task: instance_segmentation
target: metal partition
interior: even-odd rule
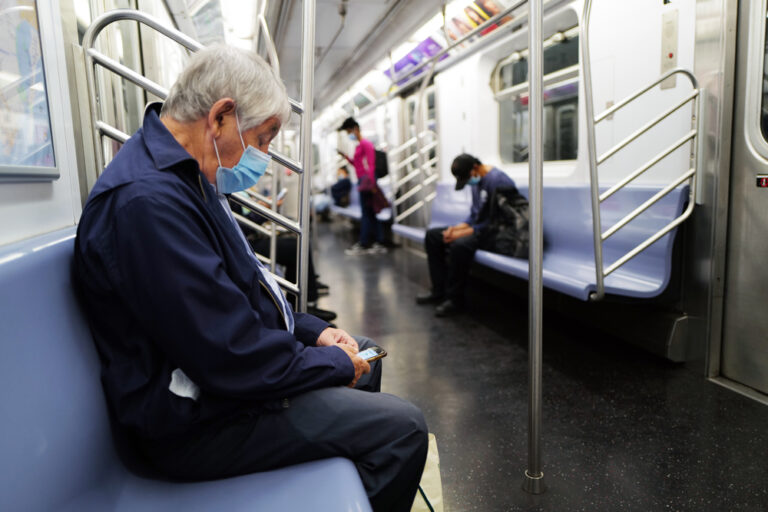
[[[309,215],[310,173],[312,156],[311,136],[314,54],[315,0],[304,0],[303,22],[301,102],[290,99],[292,111],[302,116],[300,141],[299,161],[294,160],[273,149],[269,152],[275,162],[301,175],[298,222],[276,212],[276,193],[272,199],[272,209],[259,204],[258,200],[238,194],[233,194],[230,199],[262,215],[274,224],[270,230],[237,215],[240,224],[257,232],[270,234],[271,239],[270,259],[260,258],[270,264],[274,273],[276,224],[298,236],[297,283],[291,283],[275,275],[276,279],[285,289],[300,295],[299,310],[306,310],[306,293],[309,241],[308,235]],[[108,12],[98,17],[88,28],[83,39],[87,82],[90,104],[97,169],[100,174],[105,166],[104,137],[123,143],[131,136],[105,122],[102,101],[103,90],[97,81],[96,65],[107,69],[162,99],[167,98],[168,90],[95,49],[96,38],[109,24],[124,20],[135,21],[153,29],[191,51],[203,49],[202,45],[179,31],[164,25],[161,21],[140,11],[120,9]],[[276,51],[261,12],[258,21],[268,48],[271,65],[279,75],[279,65]],[[273,179],[277,175],[273,169]]]
[[[596,291],[589,296],[592,301],[604,298],[604,279],[691,216],[695,203],[696,177],[698,154],[698,127],[701,116],[699,111],[701,91],[695,78],[690,71],[679,68],[671,70],[647,86],[637,91],[597,116],[594,115],[589,48],[589,22],[591,11],[591,0],[585,0],[581,29],[581,53],[584,72],[584,82],[591,192],[596,279]],[[688,95],[598,157],[596,153],[595,126],[672,76],[679,74],[688,77],[693,89]],[[600,193],[598,166],[665,119],[690,102],[692,111],[690,131],[604,192]],[[690,141],[692,145],[688,170],[668,184],[660,191],[608,229],[602,232],[600,205],[606,200],[669,155]],[[689,202],[685,211],[657,232],[605,268],[603,258],[603,244],[606,240],[673,190],[685,182],[689,183]]]
[[[438,138],[436,132],[426,129],[388,153],[389,160],[394,163],[390,172],[392,179],[392,192],[391,203],[394,208],[394,219],[397,224],[422,208],[433,200],[436,194],[433,190],[428,192],[424,197],[403,211],[399,211],[406,201],[412,198],[423,190],[427,191],[429,186],[437,181],[439,177],[437,170],[438,156],[428,159],[428,153],[432,150],[438,148]],[[398,195],[402,188],[417,178],[421,178],[420,182],[412,186],[405,192]],[[416,152],[408,156],[402,156],[415,147]],[[417,161],[416,169],[410,165]]]

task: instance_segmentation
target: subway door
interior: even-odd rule
[[[768,395],[768,317],[765,313],[768,296],[768,188],[768,82],[766,77],[765,60],[768,56],[766,46],[766,17],[768,10],[765,0],[739,1],[737,56],[729,208],[724,317],[721,359],[721,374],[726,378]]]

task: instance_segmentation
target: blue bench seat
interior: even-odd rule
[[[349,196],[350,201],[348,206],[344,207],[333,204],[330,208],[333,213],[337,215],[359,221],[362,217],[362,212],[359,195],[356,185],[352,186]],[[390,207],[386,207],[377,214],[377,219],[382,222],[387,222],[392,220],[392,211]],[[390,199],[390,185],[380,183],[379,186],[386,197]]]
[[[100,383],[100,365],[87,323],[80,310],[72,287],[71,266],[75,229],[66,229],[0,248],[0,415],[2,422],[0,447],[0,511],[121,511],[130,512],[168,510],[203,511],[282,511],[305,510],[335,512],[344,510],[369,511],[370,506],[354,465],[347,459],[333,458],[240,477],[197,483],[178,483],[144,478],[130,472],[119,459],[113,443],[105,400]]]
[[[585,301],[595,289],[595,273],[590,192],[588,186],[545,187],[543,194],[544,230],[543,282],[544,286]],[[672,249],[675,229],[605,279],[605,289],[607,294],[641,298],[652,298],[662,293],[669,283],[672,267]],[[606,267],[681,214],[688,198],[688,186],[676,189],[608,239],[603,247],[603,256]],[[453,183],[438,183],[436,197],[432,203],[432,215],[429,228],[455,224],[464,221],[471,205],[471,195],[464,191],[455,191]],[[611,226],[658,191],[655,186],[629,186],[604,202],[601,208],[603,231]],[[528,261],[497,254],[478,249],[474,260],[480,264],[523,279],[528,279]],[[427,229],[395,224],[392,232],[422,244]],[[527,188],[521,187],[520,192],[527,197]]]

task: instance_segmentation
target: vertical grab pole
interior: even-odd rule
[[[545,489],[541,467],[541,453],[540,449],[542,393],[541,389],[542,373],[542,270],[543,248],[542,196],[543,168],[542,162],[543,108],[543,95],[542,90],[543,74],[542,11],[542,0],[529,0],[529,127],[530,131],[529,144],[530,241],[529,252],[529,428],[528,437],[529,447],[528,464],[522,488],[530,494],[542,494]]]
[[[584,89],[585,111],[587,126],[587,141],[590,172],[591,200],[593,219],[593,240],[595,259],[596,283],[596,290],[590,294],[590,300],[601,300],[604,295],[604,273],[602,251],[602,233],[600,211],[600,199],[598,169],[595,137],[596,139],[592,83],[591,66],[589,51],[589,23],[591,11],[591,0],[585,0],[580,30],[581,59],[583,72],[582,81]]]
[[[315,12],[316,4],[315,0],[304,0],[303,4],[302,27],[302,69],[301,92],[303,111],[301,122],[301,153],[300,160],[302,164],[303,172],[301,176],[301,185],[299,211],[299,220],[302,232],[300,237],[299,268],[298,282],[300,291],[299,304],[299,311],[306,311],[307,304],[308,258],[310,248],[309,244],[310,204],[312,157],[312,134],[313,100],[315,24]]]

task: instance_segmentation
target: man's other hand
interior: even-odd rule
[[[316,342],[316,346],[323,346],[344,345],[352,348],[356,354],[359,350],[358,344],[355,339],[344,330],[329,327],[322,331]]]
[[[460,238],[472,235],[474,233],[474,229],[469,225],[465,223],[463,223],[453,226],[443,231],[443,240],[445,244],[450,243]]]
[[[353,388],[361,376],[370,372],[371,368],[369,363],[361,358],[357,354],[357,349],[345,344],[337,344],[338,347],[345,351],[354,365],[355,375],[353,379],[347,386]]]

